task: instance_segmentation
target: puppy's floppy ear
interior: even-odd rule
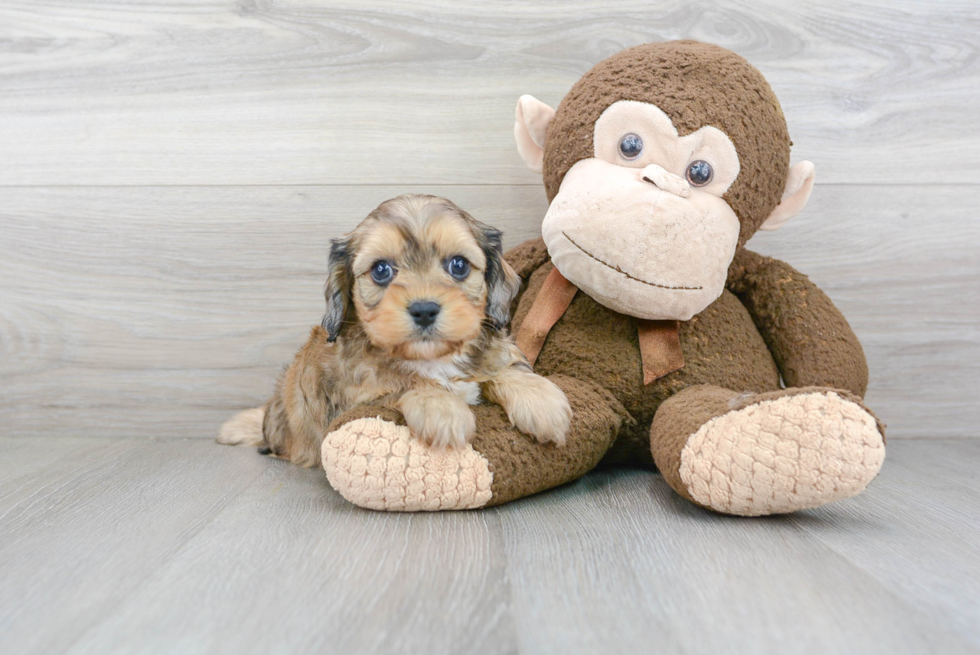
[[[509,323],[511,302],[519,290],[521,280],[509,263],[503,258],[502,233],[496,229],[481,223],[477,222],[478,237],[486,258],[485,279],[487,286],[486,314],[496,329],[502,329]]]
[[[353,282],[352,264],[353,260],[351,237],[344,237],[332,240],[328,264],[328,275],[324,291],[326,303],[326,310],[322,320],[322,326],[327,332],[329,342],[334,342],[338,337],[350,305]]]

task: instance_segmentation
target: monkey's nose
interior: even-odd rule
[[[441,306],[437,303],[432,301],[415,301],[409,305],[408,312],[412,317],[416,325],[420,327],[427,327],[433,324],[441,310]]]
[[[690,185],[686,180],[666,170],[657,164],[652,164],[645,167],[642,172],[642,179],[651,183],[665,191],[684,198],[690,197]]]

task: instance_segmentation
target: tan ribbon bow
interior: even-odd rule
[[[569,307],[578,290],[555,267],[548,275],[521,326],[516,337],[516,344],[533,366],[550,331]],[[652,320],[636,319],[645,385],[683,367],[684,359],[679,338],[679,322],[675,320]]]

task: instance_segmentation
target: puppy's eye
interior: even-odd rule
[[[467,259],[461,256],[455,256],[448,261],[446,268],[447,272],[455,279],[459,281],[463,280],[470,274],[471,266]]]
[[[643,141],[641,137],[634,133],[628,133],[620,139],[619,149],[623,157],[629,160],[635,159],[641,154],[643,147]]]
[[[708,184],[713,177],[713,170],[710,164],[703,160],[698,160],[691,163],[688,167],[686,173],[686,178],[691,185],[697,187],[702,187]]]
[[[388,261],[380,260],[373,264],[370,270],[371,277],[374,282],[379,285],[385,285],[389,283],[394,276],[394,269]]]

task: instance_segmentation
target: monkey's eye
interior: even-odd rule
[[[455,279],[458,281],[462,281],[470,274],[471,266],[467,259],[461,256],[454,256],[448,261],[446,268],[447,272]]]
[[[641,154],[643,147],[643,141],[641,137],[634,133],[629,133],[622,137],[619,146],[620,151],[623,157],[629,160],[635,159]]]
[[[703,160],[698,160],[691,163],[688,167],[686,173],[687,181],[693,186],[698,187],[702,187],[708,184],[713,177],[713,170],[710,164]]]
[[[379,260],[372,265],[370,272],[372,280],[377,284],[382,286],[388,284],[394,276],[395,271],[390,262],[383,260]]]

